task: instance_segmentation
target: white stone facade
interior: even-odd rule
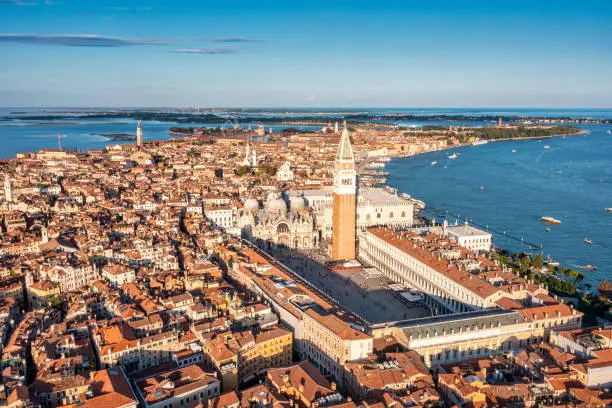
[[[448,311],[454,313],[485,309],[495,307],[495,302],[501,296],[491,296],[483,298],[429,266],[371,233],[367,231],[359,231],[359,258],[386,274],[392,280],[417,289],[427,294],[427,301],[430,307],[439,312]]]

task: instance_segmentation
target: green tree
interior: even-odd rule
[[[194,148],[192,148],[186,153],[187,157],[191,159],[198,158],[202,155]]]
[[[260,166],[259,166],[257,170],[258,174],[260,174],[272,176],[276,174],[276,169],[275,167],[268,164],[264,164]]]
[[[584,280],[584,275],[578,271],[572,269],[567,272],[567,277],[575,284]]]
[[[250,173],[251,169],[249,166],[244,165],[240,167],[239,167],[236,172],[238,176],[243,176]]]
[[[537,255],[532,261],[532,267],[539,271],[540,270],[542,269],[543,265],[543,259],[542,255]]]
[[[50,307],[52,307],[58,310],[63,311],[63,306],[62,302],[60,298],[56,296],[54,296],[50,298],[48,302]]]

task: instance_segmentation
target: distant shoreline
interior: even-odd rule
[[[97,125],[124,125],[129,123],[123,121],[101,122],[74,122],[51,122],[43,123],[45,122],[31,123],[20,123],[22,124],[14,123],[6,123],[0,122],[0,126],[9,127],[36,127],[59,126],[74,126]]]
[[[567,134],[552,135],[531,137],[504,138],[500,139],[489,139],[491,140],[482,139],[480,140],[484,140],[488,143],[529,140],[536,140],[549,139],[561,137],[573,137],[581,135],[585,135],[591,133],[587,130],[583,129],[579,132]],[[433,150],[426,152],[421,152],[413,154],[408,155],[404,154],[390,154],[388,157],[395,159],[396,158],[408,159],[413,157],[420,156],[432,153],[444,151],[461,148],[465,147],[474,146],[473,143],[464,143],[466,144],[455,145],[449,146],[435,150]]]

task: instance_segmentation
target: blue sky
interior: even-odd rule
[[[141,0],[137,1],[55,0],[0,0],[0,106],[205,106],[480,107],[612,107],[612,0],[563,1],[536,0],[444,1],[339,1],[329,0],[275,1]]]

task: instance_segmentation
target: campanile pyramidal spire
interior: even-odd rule
[[[336,156],[334,175],[333,201],[332,253],[331,255],[333,260],[351,260],[355,259],[356,224],[356,174],[354,158],[347,125],[345,120],[343,130]]]

